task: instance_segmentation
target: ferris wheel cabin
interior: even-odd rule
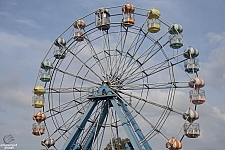
[[[32,106],[34,106],[34,108],[41,108],[43,107],[45,103],[44,94],[46,93],[46,89],[42,86],[40,84],[38,85],[33,89],[33,93],[35,94],[32,98]]]
[[[193,73],[197,73],[198,72],[200,68],[199,62],[200,61],[196,58],[193,59],[189,59],[184,62],[184,67],[186,72],[192,74]]]
[[[103,7],[101,8],[99,8],[95,13],[95,23],[96,27],[100,30],[108,30],[110,27],[110,15],[109,10]]]
[[[32,106],[36,108],[42,108],[45,104],[45,100],[44,95],[39,95],[41,96],[34,95],[32,98]]]
[[[198,138],[196,137],[200,136],[200,127],[198,123],[192,123],[188,124],[190,123],[185,123],[184,126],[184,135],[185,135],[189,138]]]
[[[194,90],[193,90],[189,91],[189,93],[190,100],[193,104],[198,105],[203,104],[206,100],[205,91],[203,90],[199,90],[198,92]]]
[[[48,138],[44,138],[41,142],[41,145],[46,146],[44,147],[51,148],[49,147],[54,146],[55,142],[56,141],[52,138],[50,137],[46,137]]]
[[[161,27],[160,22],[158,19],[160,16],[160,11],[154,8],[152,8],[149,12],[148,10],[147,17],[148,19],[147,28],[150,33],[158,33],[156,32],[160,31]]]
[[[84,40],[84,35],[81,30],[82,30],[86,27],[86,23],[82,20],[80,19],[76,21],[75,20],[74,25],[75,31],[73,36],[74,40],[80,42]]]
[[[39,124],[38,123],[34,123],[32,129],[32,134],[38,136],[43,135],[45,131],[45,125],[43,123]]]
[[[183,29],[181,25],[179,24],[173,24],[169,27],[168,31],[171,35],[169,37],[169,43],[170,47],[174,49],[178,49],[182,47],[184,45],[183,38],[182,34],[181,34],[183,31]]]
[[[122,22],[123,26],[128,27],[132,27],[135,23],[134,14],[135,8],[132,4],[129,3],[125,4],[122,8],[123,17],[122,18]]]
[[[66,40],[61,37],[60,37],[56,39],[54,43],[55,47],[56,45],[54,52],[54,57],[57,59],[64,59],[66,54],[65,55],[64,49],[65,51],[66,41]]]
[[[50,72],[51,74],[50,70],[53,68],[53,64],[48,60],[43,60],[45,61],[42,61],[40,68],[41,68],[40,71],[40,80],[43,82],[48,82],[52,79],[51,78]]]

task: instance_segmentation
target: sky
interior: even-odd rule
[[[132,0],[128,1],[110,0],[106,1],[100,0],[91,1],[65,0],[67,1],[50,0],[46,1],[42,0],[35,1],[23,0],[0,0],[0,69],[0,83],[1,87],[0,94],[0,145],[3,144],[3,137],[10,134],[15,138],[14,143],[18,143],[16,149],[28,149],[39,150],[44,148],[40,144],[40,138],[32,135],[31,133],[33,109],[31,105],[32,95],[33,97],[32,88],[33,89],[41,62],[54,41],[68,26],[76,20],[94,11],[103,6],[108,7],[122,5],[129,2],[138,7],[149,9],[153,7],[159,9],[163,18],[172,23],[181,23],[184,29],[183,35],[185,42],[189,45],[194,45],[199,51],[200,68],[199,75],[204,80],[206,84],[204,88],[207,98],[205,103],[197,108],[200,115],[199,121],[201,128],[201,136],[196,139],[191,139],[185,138],[183,141],[183,150],[193,149],[196,150],[210,150],[215,149],[222,150],[225,146],[225,103],[224,99],[225,95],[225,71],[224,67],[225,63],[225,15],[225,0],[192,0],[188,1],[180,0],[144,0],[136,1]],[[174,130],[172,124],[165,127],[167,131]],[[164,146],[165,143],[158,143]],[[157,145],[153,149],[157,149]]]

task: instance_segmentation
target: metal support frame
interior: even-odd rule
[[[101,112],[98,124],[96,124],[94,128],[93,128],[89,137],[88,138],[88,139],[85,144],[83,148],[84,150],[88,150],[92,148],[92,143],[95,139],[95,136],[96,138],[102,125],[104,121],[106,116],[108,113],[108,105],[109,105],[107,101],[104,107],[102,112]]]
[[[87,150],[92,149],[92,144],[99,132],[106,117],[108,113],[108,108],[110,101],[117,114],[127,135],[130,140],[131,143],[135,150],[142,150],[142,148],[138,141],[138,140],[135,134],[132,130],[132,126],[141,141],[146,150],[152,150],[150,146],[146,140],[138,125],[131,114],[127,107],[122,100],[117,97],[117,99],[114,97],[116,97],[112,92],[105,81],[99,89],[96,94],[92,95],[87,98],[91,100],[91,101],[89,106],[83,115],[81,119],[72,133],[63,146],[62,150],[74,150],[81,149],[81,147],[77,141],[93,111],[96,106],[98,101],[102,100],[106,100],[106,102],[105,106],[104,106],[99,118],[99,122],[94,126],[89,136],[82,149],[83,149]],[[125,116],[127,116],[127,120],[126,118]]]
[[[149,144],[146,140],[141,130],[133,117],[127,107],[122,100],[118,98],[119,104],[120,102],[121,107],[128,118],[130,122],[138,136],[146,150],[152,150],[152,149]]]
[[[94,109],[97,104],[97,101],[91,101],[90,105],[89,106],[83,115],[81,119],[78,124],[77,124],[75,129],[71,134],[69,138],[67,140],[63,146],[62,150],[76,150],[76,142],[85,126],[88,120]]]
[[[117,103],[115,99],[112,99],[111,101],[113,106],[115,109],[122,123],[122,125],[124,128],[124,129],[128,136],[135,150],[142,150],[142,149],[136,137],[132,131],[131,128],[124,115]]]

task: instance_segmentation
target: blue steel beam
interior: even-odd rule
[[[89,135],[88,139],[83,148],[84,150],[88,150],[92,148],[92,142],[95,140],[94,137],[97,137],[100,129],[104,121],[106,116],[108,113],[108,105],[109,105],[107,101],[106,103],[101,114],[100,115],[99,121],[98,124],[97,123],[91,132],[90,137]],[[97,127],[97,131],[96,129]]]
[[[120,118],[121,123],[122,121],[122,126],[123,126],[125,131],[129,138],[135,150],[142,150],[141,146],[139,145],[138,141],[135,136],[131,129],[131,128],[126,119],[123,113],[122,112],[122,111],[118,105],[115,99],[112,99],[111,101],[113,106],[115,109],[119,118]]]
[[[146,150],[152,150],[152,149],[149,144],[146,140],[141,130],[131,114],[129,110],[122,100],[120,99],[118,99],[119,103],[120,103],[121,107],[128,118],[133,127],[139,138],[142,142],[142,143]]]
[[[92,113],[94,109],[97,104],[97,100],[94,100],[93,102],[92,100],[89,106],[83,115],[81,119],[78,124],[77,124],[75,129],[71,134],[69,138],[67,140],[63,146],[62,150],[75,150],[76,148],[76,144],[77,140],[79,137],[87,122],[87,121]]]

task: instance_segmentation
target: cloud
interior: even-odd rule
[[[221,42],[225,42],[225,32],[223,32],[220,34],[215,33],[211,32],[210,32],[206,34],[208,35],[207,36],[209,39],[210,44],[218,44],[219,43],[220,45]]]
[[[0,12],[0,16],[9,17],[11,14],[7,12]]]
[[[0,47],[1,57],[0,64],[1,70],[0,74],[1,76],[0,80],[0,84],[5,87],[0,91],[0,97],[3,102],[10,104],[15,107],[26,106],[30,105],[32,97],[31,92],[33,87],[32,86],[34,83],[38,72],[38,68],[44,56],[43,53],[45,51],[49,48],[50,42],[46,40],[38,40],[27,37],[21,34],[14,34],[2,31],[0,31],[0,41],[1,49]]]
[[[221,143],[222,143],[223,139],[225,139],[225,135],[223,134],[225,131],[224,127],[225,121],[225,114],[222,110],[217,107],[213,106],[210,106],[209,103],[205,103],[204,105],[199,107],[198,111],[200,115],[200,118],[196,122],[200,123],[201,136],[198,139],[199,143],[200,141],[199,147],[201,148],[206,147],[204,148],[211,147],[211,145],[213,145],[215,146],[215,143],[218,143],[213,149],[223,149],[224,144],[218,144]]]
[[[2,11],[1,13],[0,11],[0,17],[4,18],[5,22],[9,22],[13,23],[14,26],[16,22],[17,26],[20,24],[22,26],[27,26],[33,28],[40,29],[42,28],[35,20],[31,19],[24,18],[24,16],[21,16],[21,17],[14,14],[10,12],[6,11]],[[18,27],[13,27],[16,28]]]
[[[206,102],[203,104],[197,106],[197,111],[199,114],[200,118],[194,122],[200,124],[200,136],[194,140],[190,139],[185,136],[182,142],[184,149],[194,149],[198,150],[205,149],[223,149],[222,139],[225,138],[223,133],[225,132],[224,126],[225,122],[225,110],[215,106],[211,106],[210,103]],[[182,127],[185,121],[182,116],[175,113],[170,113],[170,114],[161,130],[161,131],[167,138],[171,138],[171,136],[175,136],[179,133],[178,139],[180,139],[184,132]],[[176,110],[186,111],[190,105],[188,95],[188,90],[187,93],[177,90],[175,96],[174,104],[173,108],[178,109]],[[152,123],[156,122],[159,118],[159,115],[163,112],[161,112],[150,105],[146,104],[144,108],[141,113],[143,115]],[[159,103],[163,103],[163,99],[165,99],[168,93],[158,90],[151,92],[151,99]],[[151,128],[147,123],[136,116],[136,120],[144,133],[150,132]],[[162,149],[163,147],[151,142],[154,141],[159,141],[163,142],[161,136],[156,136],[150,142],[154,150],[155,149]],[[194,110],[194,105],[193,108]]]
[[[21,33],[17,33],[2,31],[0,31],[0,44],[1,46],[0,50],[2,54],[18,54],[22,53],[27,50],[29,50],[27,54],[36,54],[40,52],[43,54],[43,52],[46,52],[47,50],[51,45],[50,41],[46,40],[40,40],[31,38],[26,36]]]
[[[208,33],[207,35],[209,43],[215,47],[210,53],[208,58],[209,62],[203,62],[201,65],[201,70],[200,74],[203,79],[205,80],[207,86],[207,83],[210,87],[211,86],[216,89],[220,89],[224,88],[225,80],[225,70],[222,68],[224,68],[225,60],[224,58],[225,54],[225,32],[224,32],[220,34],[214,33]]]
[[[34,20],[26,19],[15,19],[17,20],[13,20],[17,23],[18,23],[29,26],[35,28],[39,29],[42,27],[38,25]]]
[[[15,2],[9,2],[9,4],[13,6],[17,5],[17,2],[13,1]]]

